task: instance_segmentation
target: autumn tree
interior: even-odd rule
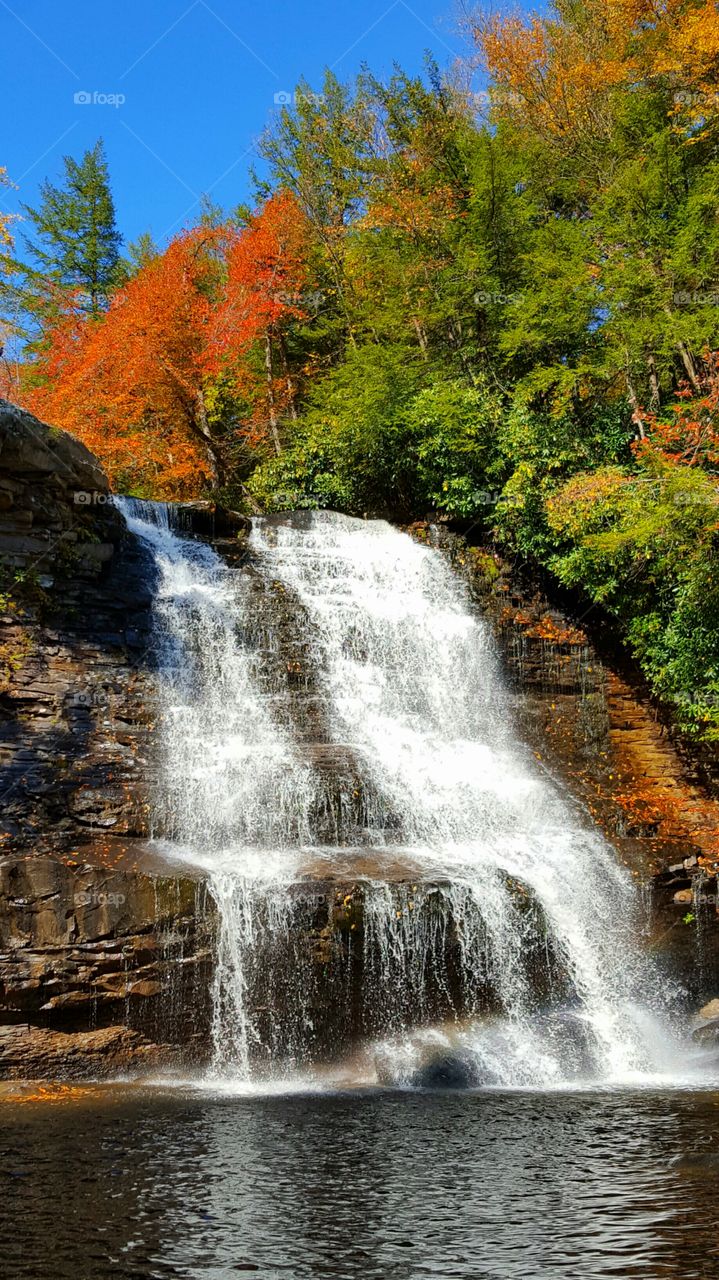
[[[28,391],[30,407],[43,418],[73,432],[100,456],[116,483],[138,483],[157,494],[193,492],[205,482],[219,483],[222,468],[206,415],[202,362],[211,302],[203,291],[209,273],[205,234],[188,233],[175,239],[164,253],[153,259],[114,296],[106,313],[98,318],[74,311],[58,320],[51,331],[48,348],[38,363],[41,384]]]
[[[302,219],[293,200],[280,194],[249,220],[246,228],[200,226],[175,238],[164,252],[152,254],[112,299],[107,310],[98,317],[71,306],[57,320],[27,382],[24,400],[39,416],[76,434],[102,459],[118,487],[137,487],[154,496],[185,496],[224,485],[228,478],[228,459],[236,437],[256,446],[267,435],[279,445],[279,418],[296,393],[284,359],[287,321],[302,314],[304,276]]]
[[[290,368],[287,333],[291,322],[304,318],[309,303],[308,224],[296,197],[282,190],[267,201],[258,213],[250,216],[243,228],[229,237],[225,260],[225,277],[222,294],[212,314],[205,366],[210,373],[227,375],[237,390],[254,404],[253,421],[246,425],[246,434],[254,443],[268,433],[277,454],[281,451],[280,422],[285,413],[296,416],[297,387]],[[260,351],[262,374],[258,381],[252,354]]]

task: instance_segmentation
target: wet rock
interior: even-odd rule
[[[49,856],[0,859],[0,1025],[7,1058],[0,1057],[0,1077],[16,1062],[13,1040],[19,1039],[21,1059],[34,1076],[41,1076],[46,1068],[42,1037],[28,1038],[28,1023],[35,1031],[60,1032],[66,1038],[55,1043],[72,1047],[72,1036],[85,1045],[85,1034],[102,1026],[115,1029],[113,1060],[132,1042],[119,1035],[121,1030],[140,1034],[150,1042],[175,1046],[176,1051],[207,1053],[214,914],[203,884],[192,879],[67,865]],[[72,1049],[75,1075],[80,1069],[81,1048]],[[93,1074],[94,1050],[88,1055],[87,1074]],[[31,1061],[35,1047],[40,1051],[36,1064]]]
[[[426,1089],[465,1089],[477,1087],[480,1083],[480,1075],[477,1064],[468,1056],[455,1051],[449,1051],[434,1058],[420,1068],[415,1074],[412,1082],[414,1087]]]
[[[699,1010],[698,1017],[704,1020],[710,1020],[719,1019],[719,997],[710,1001]]]
[[[715,1047],[719,1048],[719,1018],[716,1018],[695,1029],[692,1034],[692,1039],[703,1047]]]
[[[174,510],[180,513],[180,524],[189,531],[201,536],[214,540],[249,532],[251,525],[250,520],[244,515],[226,508],[216,502],[207,500],[198,500],[172,504]]]
[[[151,564],[145,551],[128,536],[124,519],[109,499],[108,480],[96,459],[76,440],[0,400],[0,491],[5,495],[0,542],[0,587],[11,596],[0,627],[0,784],[4,797],[0,850],[60,853],[95,844],[103,828],[140,838],[146,834],[151,725],[154,721],[151,632]],[[143,756],[142,776],[138,777],[134,758]],[[17,582],[17,570],[29,573]]]
[[[132,1070],[138,1073],[166,1068],[177,1063],[177,1049],[170,1045],[156,1043],[136,1031],[120,1026],[82,1031],[60,1031],[29,1025],[19,1026],[0,1026],[0,1079],[43,1079],[66,1080],[109,1077]]]

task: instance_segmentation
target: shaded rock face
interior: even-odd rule
[[[48,857],[0,864],[0,1072],[5,1076],[88,1076],[125,1069],[167,1066],[205,1059],[209,1016],[208,997],[211,956],[210,930],[203,886],[175,879],[103,872],[88,868],[74,872]]]
[[[0,1074],[63,1074],[57,1064],[91,1073],[110,1063],[159,1060],[173,1044],[206,1038],[207,1009],[196,993],[208,991],[208,916],[195,883],[176,876],[138,873],[148,822],[148,794],[152,773],[153,680],[151,646],[152,566],[109,498],[107,478],[82,444],[0,401],[0,797]]]
[[[689,1003],[700,1003],[719,985],[719,792],[705,769],[677,742],[639,677],[621,655],[601,644],[601,626],[594,620],[592,641],[585,624],[548,597],[541,584],[485,548],[469,545],[466,538],[442,528],[416,524],[409,531],[421,540],[440,546],[465,578],[494,629],[504,660],[505,677],[514,695],[515,709],[538,758],[573,790],[636,876],[649,885],[649,924],[651,945],[683,981]]]
[[[4,606],[0,623],[0,794],[3,798],[0,851],[64,852],[82,846],[92,858],[104,832],[135,838],[147,834],[148,734],[153,715],[149,648],[152,569],[141,548],[127,536],[124,520],[109,500],[107,480],[95,459],[76,441],[0,401],[0,588]]]

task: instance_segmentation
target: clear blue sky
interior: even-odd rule
[[[148,229],[160,243],[197,215],[199,195],[204,192],[229,209],[249,196],[247,173],[256,140],[275,110],[275,95],[292,89],[302,76],[318,88],[324,67],[331,66],[340,78],[350,78],[365,61],[378,76],[389,73],[395,60],[411,73],[420,70],[425,49],[431,49],[441,66],[448,66],[463,49],[452,0],[365,0],[359,5],[333,0],[111,0],[0,0],[0,41],[5,111],[0,160],[21,190],[3,197],[2,207],[13,212],[21,200],[33,206],[41,179],[60,177],[62,155],[79,156],[102,135],[107,151],[120,229],[128,241]],[[74,101],[77,95],[125,95],[123,104]]]

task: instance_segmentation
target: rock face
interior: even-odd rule
[[[468,545],[466,538],[449,531],[418,524],[409,531],[442,547],[467,579],[486,616],[491,620],[503,654],[506,678],[515,695],[516,710],[538,758],[557,771],[584,804],[626,862],[643,881],[652,876],[651,925],[654,945],[675,964],[693,1001],[705,1000],[719,983],[719,795],[717,787],[673,736],[642,682],[616,649],[601,646],[601,627],[595,626],[596,642],[566,608],[549,599],[542,585],[486,548]]]
[[[153,713],[148,651],[151,571],[141,550],[127,535],[123,518],[109,500],[107,480],[95,459],[80,443],[0,401],[0,589],[4,605],[0,627],[0,792],[3,796],[0,850],[62,852],[82,846],[92,858],[104,832],[129,837],[142,837],[147,831],[147,737]]]
[[[116,1035],[87,1043],[112,1049],[113,1060],[123,1046],[149,1053],[148,1045],[165,1046],[163,1057],[169,1061],[171,1048],[186,1061],[204,1054],[207,1037],[212,914],[208,907],[204,885],[190,879],[87,867],[73,868],[50,856],[28,856],[0,861],[0,1018],[7,1024],[0,1042],[0,1058],[6,1075],[16,1062],[26,1069],[34,1046],[44,1054],[52,1044],[63,1043],[41,1033],[84,1036],[114,1027]],[[16,1028],[22,1039],[14,1049],[10,1027]]]
[[[210,915],[203,887],[175,874],[139,873],[148,823],[153,705],[150,635],[151,567],[109,499],[107,479],[96,460],[79,442],[0,401],[0,786],[0,1074],[43,1074],[62,1059],[69,1073],[92,1072],[110,1064],[165,1059],[173,1045],[206,1039],[207,1008],[195,994],[208,989]]]

